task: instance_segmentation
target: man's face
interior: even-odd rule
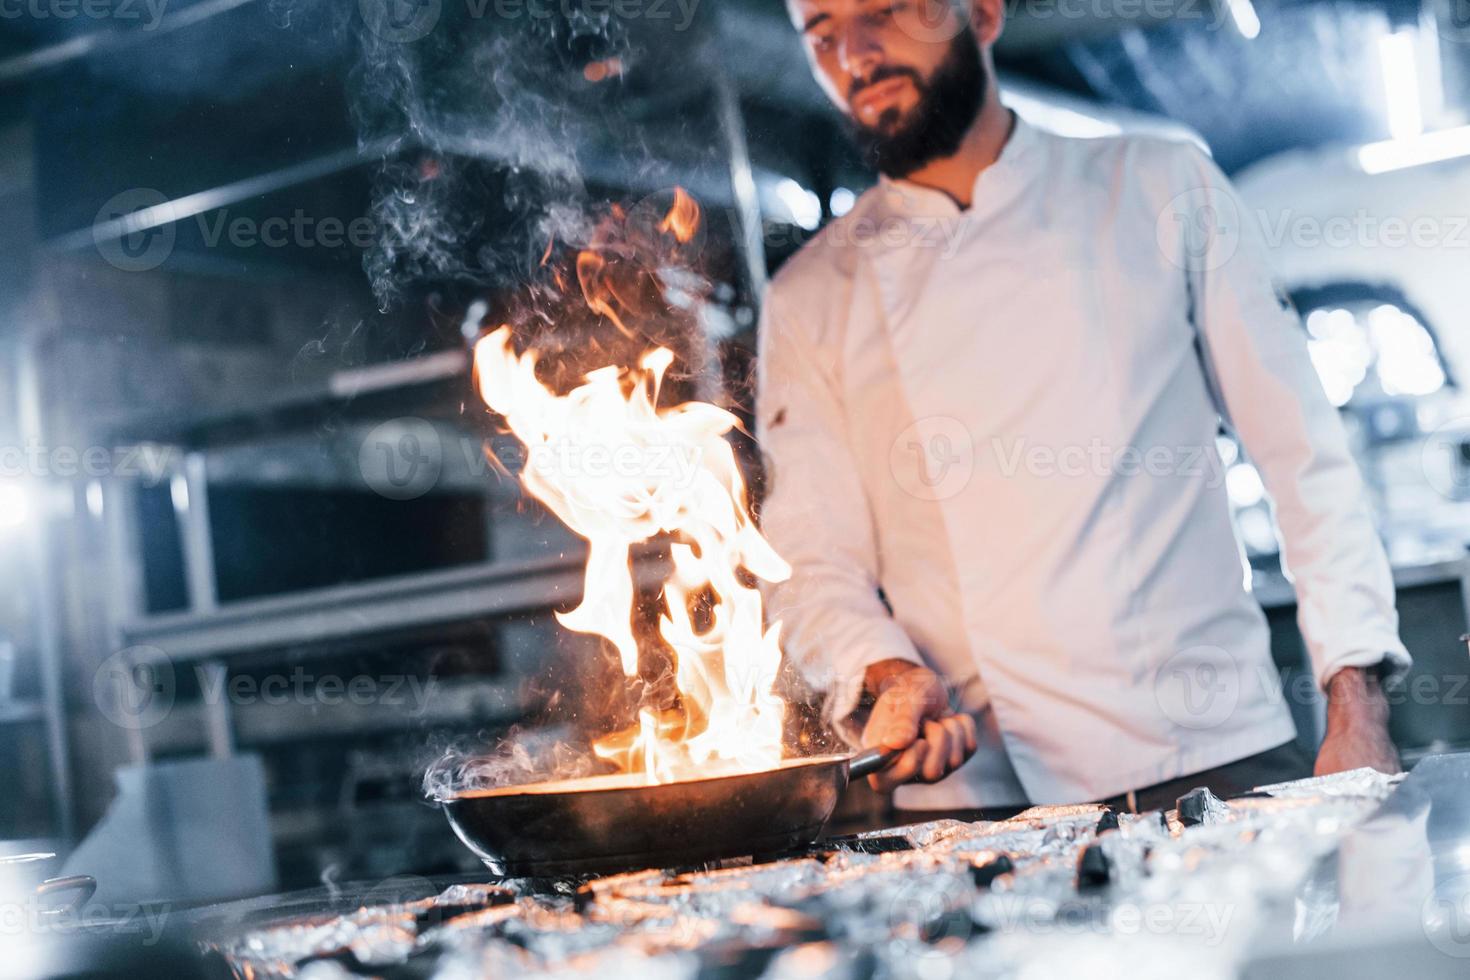
[[[952,155],[981,107],[986,81],[974,32],[949,0],[787,0],[819,83],[854,125],[856,139],[872,163],[889,176],[905,176],[935,158]]]

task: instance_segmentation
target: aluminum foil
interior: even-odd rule
[[[898,978],[1108,976],[1230,977],[1262,937],[1302,935],[1301,909],[1312,909],[1308,870],[1391,791],[1397,779],[1363,771],[1269,787],[1259,796],[1209,806],[1209,820],[1186,827],[1175,813],[1110,814],[1099,806],[1035,807],[1007,821],[938,821],[859,837],[829,851],[774,862],[681,873],[654,870],[594,879],[549,895],[524,883],[501,886],[456,885],[432,899],[357,910],[342,917],[284,922],[211,942],[241,976],[325,979],[373,975],[407,963],[414,975],[449,979],[511,974],[518,977],[625,976],[659,980],[718,974],[780,978]]]

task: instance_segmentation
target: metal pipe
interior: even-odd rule
[[[149,27],[92,32],[15,56],[0,61],[0,85],[19,80],[31,75],[96,53],[124,49],[199,23],[215,16],[256,1],[252,0],[205,0],[177,12],[160,18],[157,23]]]
[[[232,712],[227,690],[228,684],[228,668],[222,661],[212,660],[201,665],[201,686],[206,695],[204,699],[204,717],[210,756],[216,759],[230,758],[234,751],[233,726]],[[212,698],[208,692],[216,692]]]
[[[748,288],[752,301],[758,304],[763,299],[767,278],[767,267],[763,237],[763,227],[758,193],[748,148],[744,118],[740,108],[738,93],[717,45],[710,44],[713,87],[721,130],[729,162],[730,178],[734,204],[734,214],[740,235]]]
[[[266,173],[148,207],[60,235],[46,242],[45,247],[52,250],[68,251],[93,247],[97,244],[141,232],[292,187],[346,170],[361,163],[381,158],[391,148],[393,141],[384,139],[358,147],[342,150]]]
[[[53,552],[50,480],[43,476],[39,482],[42,490],[31,532],[27,537],[32,549],[33,573],[30,577],[35,608],[35,627],[50,765],[59,834],[64,839],[71,839],[74,827],[70,764],[65,727],[65,706],[61,660],[63,647],[60,622],[61,596]],[[40,379],[40,367],[33,337],[25,336],[19,340],[16,375],[18,432],[23,445],[45,446],[44,403]]]
[[[186,582],[190,608],[193,612],[208,613],[217,609],[219,604],[215,576],[215,566],[209,513],[206,459],[203,453],[193,452],[185,456],[180,472],[176,473],[172,487],[175,512],[179,523],[185,567]]]
[[[128,757],[131,764],[136,767],[147,765],[151,758],[150,743],[140,725],[124,725],[124,730]],[[126,670],[120,670],[113,675],[112,689],[110,693],[119,709],[120,717],[124,706],[134,703],[132,699],[137,695],[133,687],[137,682],[131,671],[133,664],[129,663]],[[152,669],[152,665],[148,665],[148,669]]]

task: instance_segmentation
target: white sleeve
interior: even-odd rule
[[[778,552],[793,568],[788,581],[765,587],[770,619],[782,622],[783,649],[813,686],[828,691],[827,713],[837,722],[845,721],[858,705],[865,670],[874,663],[893,658],[923,663],[909,637],[893,618],[878,594],[879,564],[872,513],[850,448],[834,367],[840,352],[818,349],[796,319],[784,316],[776,287],[766,297],[759,334],[757,428],[766,468],[766,491],[761,512],[761,527]]]
[[[1245,207],[1219,168],[1202,152],[1190,145],[1180,151],[1170,207],[1176,229],[1179,264],[1187,270],[1192,317],[1223,418],[1232,426],[1260,473],[1273,505],[1282,540],[1283,565],[1292,577],[1298,600],[1298,621],[1309,651],[1318,683],[1324,686],[1335,672],[1346,666],[1367,667],[1386,660],[1393,673],[1406,671],[1411,660],[1399,638],[1393,579],[1340,418],[1326,396],[1311,361],[1300,316],[1274,285],[1257,218]]]

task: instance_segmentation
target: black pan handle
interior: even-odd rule
[[[883,771],[897,760],[904,750],[895,749],[871,748],[855,754],[849,761],[849,778],[854,780]]]
[[[75,914],[96,893],[98,885],[94,877],[87,875],[72,875],[48,879],[36,887],[35,893],[38,898],[48,898],[54,895],[73,894],[68,901],[43,908],[41,912],[42,917],[48,919],[58,917],[64,914]]]

